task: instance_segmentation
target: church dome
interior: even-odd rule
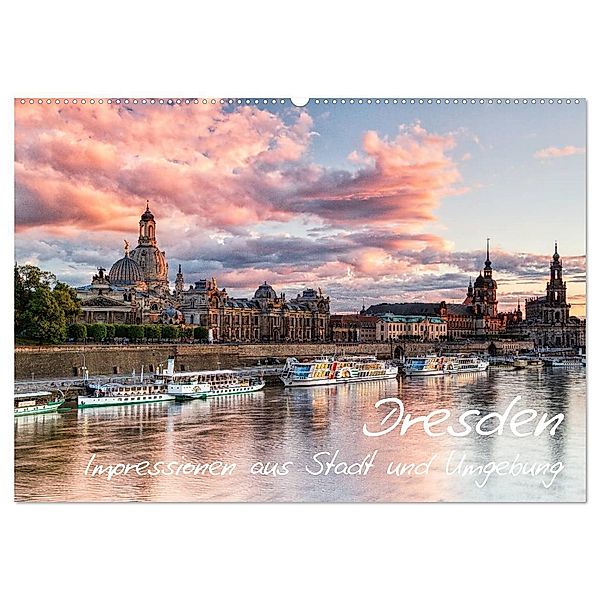
[[[480,273],[479,275],[476,279],[474,285],[475,287],[479,287],[483,286],[484,282],[484,278],[480,271]]]
[[[166,283],[168,280],[168,266],[164,254],[156,246],[146,245],[138,245],[131,253],[131,258],[137,263],[142,275],[141,279],[150,282],[162,282]]]
[[[141,220],[144,221],[149,221],[154,220],[154,216],[152,212],[151,212],[149,208],[149,204],[148,203],[145,211],[141,216]]]
[[[143,276],[139,266],[136,261],[131,258],[126,254],[125,256],[115,262],[112,266],[109,272],[109,280],[111,284],[119,286],[128,286],[136,284],[143,280]]]
[[[266,299],[277,299],[277,295],[274,289],[265,282],[258,287],[254,294],[254,298],[257,299],[265,298]]]

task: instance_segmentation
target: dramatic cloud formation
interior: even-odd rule
[[[585,153],[585,148],[577,147],[570,145],[559,148],[557,147],[549,147],[539,150],[534,153],[534,157],[540,159],[555,158]]]
[[[123,106],[112,103],[92,106],[16,105],[16,141],[17,231],[36,226],[63,228],[66,234],[72,227],[125,232],[127,216],[133,217],[148,199],[158,213],[185,216],[185,226],[231,231],[265,221],[285,222],[297,216],[314,217],[333,225],[395,222],[396,226],[431,220],[442,196],[455,192],[452,186],[461,179],[457,168],[446,153],[454,144],[452,137],[430,134],[417,124],[402,128],[395,139],[380,138],[374,130],[364,134],[363,147],[355,152],[360,166],[356,171],[329,170],[304,159],[311,141],[313,122],[308,112],[293,108],[280,115],[248,105],[232,110],[216,105]]]
[[[326,166],[315,160],[311,150],[318,128],[307,109],[211,104],[105,104],[15,104],[15,151],[17,260],[40,264],[55,271],[60,278],[75,284],[87,283],[97,266],[109,267],[120,255],[124,237],[135,241],[139,216],[148,200],[158,220],[158,240],[171,264],[171,273],[181,262],[188,283],[214,274],[220,284],[241,295],[250,295],[260,281],[267,280],[283,291],[298,292],[305,286],[321,286],[332,298],[334,310],[355,310],[362,300],[462,300],[469,274],[476,275],[484,262],[481,253],[456,253],[435,227],[436,212],[444,199],[465,192],[455,156],[455,135],[432,133],[416,122],[399,126],[394,135],[387,136],[367,129],[347,157],[347,168]],[[493,258],[499,279],[518,276],[540,288],[547,271],[548,256],[522,255],[495,250]],[[570,274],[586,276],[583,256],[570,262]],[[570,152],[566,149],[546,148],[547,157]],[[473,158],[461,151],[462,162]]]

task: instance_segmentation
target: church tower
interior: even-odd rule
[[[160,250],[157,244],[156,235],[156,220],[147,203],[145,212],[141,216],[139,223],[139,234],[138,245],[134,250],[130,252],[130,256],[138,265],[142,273],[142,277],[148,287],[148,291],[164,296],[170,294],[168,278],[168,264],[166,260],[165,253]]]
[[[473,305],[474,297],[474,293],[472,281],[472,280],[471,276],[469,279],[469,283],[466,297],[462,303],[463,305],[467,305],[468,306]]]
[[[175,283],[175,295],[178,300],[182,299],[184,288],[184,279],[181,268],[181,263],[178,267],[178,272],[176,276]]]
[[[497,301],[496,297],[497,291],[497,284],[493,277],[493,273],[491,265],[489,249],[489,237],[487,241],[486,259],[484,264],[483,275],[480,271],[480,275],[476,278],[473,290],[473,304],[475,308],[475,314],[479,316],[497,318]]]
[[[491,279],[492,277],[492,271],[490,258],[489,251],[489,244],[490,238],[487,238],[486,260],[484,264],[484,269],[483,273],[485,278]]]
[[[557,249],[557,243],[555,240],[555,249],[550,266],[550,279],[547,284],[546,293],[546,300],[544,304],[543,317],[545,323],[566,323],[569,318],[569,312],[570,306],[566,300],[566,284],[562,278],[562,261]]]
[[[139,234],[138,245],[142,246],[145,245],[156,246],[156,222],[154,216],[149,208],[149,203],[147,202],[146,210],[141,216],[139,223]]]

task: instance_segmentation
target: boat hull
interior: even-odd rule
[[[59,407],[63,405],[65,401],[63,400],[58,400],[42,406],[22,407],[14,409],[14,416],[16,417],[29,415],[44,414],[55,412],[57,411]]]
[[[209,390],[210,389],[208,385],[189,384],[172,384],[167,387],[167,393],[173,396],[178,400],[206,398]]]
[[[336,378],[324,378],[300,380],[293,380],[284,376],[280,377],[285,387],[310,387],[328,385],[333,385],[353,383],[359,383],[369,381],[373,381],[393,379],[397,378],[397,372],[388,374],[368,377],[358,377]]]
[[[487,370],[489,365],[487,364],[482,364],[480,365],[471,367],[467,367],[456,369],[448,369],[447,372],[449,374],[455,374],[475,372],[482,372]]]
[[[430,370],[405,370],[405,375],[409,377],[437,376],[447,374],[443,369],[432,369]]]
[[[212,389],[205,394],[206,398],[234,395],[253,393],[261,390],[265,387],[265,383],[263,382],[257,384],[251,385],[228,388],[220,388]]]
[[[78,396],[78,408],[83,408],[105,406],[117,406],[133,404],[139,404],[159,402],[170,401],[175,399],[175,396],[165,393],[152,395],[123,397],[113,396],[98,397]]]

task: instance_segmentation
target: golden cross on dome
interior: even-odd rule
[[[126,240],[124,240],[125,254],[125,256],[129,256],[129,248],[130,246],[128,241]]]

